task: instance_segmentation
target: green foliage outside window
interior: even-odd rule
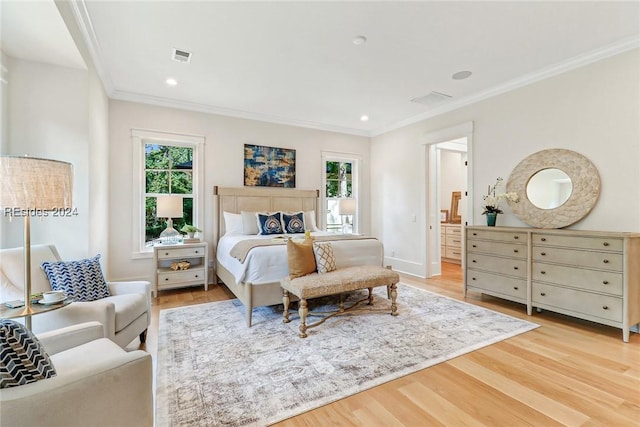
[[[150,242],[158,238],[162,230],[166,229],[166,218],[156,218],[156,211],[157,196],[165,194],[178,194],[183,195],[183,217],[179,219],[174,218],[174,228],[179,229],[186,224],[193,224],[193,148],[178,146],[151,144],[145,144],[145,241]]]
[[[352,191],[352,164],[348,163],[333,161],[326,161],[326,197],[331,198],[336,198],[351,197]]]

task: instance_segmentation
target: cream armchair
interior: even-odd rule
[[[110,427],[125,426],[153,426],[152,363],[151,355],[141,350],[128,352],[104,337],[104,329],[99,322],[89,322],[37,335],[38,339],[47,352],[58,374],[54,377],[15,387],[0,389],[0,419],[3,426],[106,426]]]
[[[75,302],[63,308],[47,313],[32,316],[32,330],[36,334],[84,322],[97,321],[103,325],[105,337],[124,347],[139,335],[141,342],[145,341],[147,328],[150,323],[151,287],[150,282],[142,281],[133,282],[107,282],[111,296],[91,302]],[[24,275],[23,248],[0,249],[0,302],[17,299],[24,299]],[[40,265],[45,261],[60,261],[60,257],[54,245],[32,245],[31,250],[31,262],[32,294],[51,290],[49,282]]]

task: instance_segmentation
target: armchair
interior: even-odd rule
[[[13,426],[121,426],[153,426],[152,355],[140,350],[127,352],[110,340],[105,338],[103,326],[97,322],[89,322],[37,335],[38,339],[48,354],[57,372],[54,377],[23,385],[0,389],[0,418],[2,425]]]
[[[75,302],[63,308],[32,317],[32,331],[37,334],[84,322],[97,321],[103,325],[105,337],[111,339],[123,348],[139,335],[141,342],[145,342],[147,328],[150,323],[151,289],[150,281],[132,281],[130,282],[107,282],[110,293],[110,297],[88,302]],[[15,299],[23,299],[24,274],[23,259],[23,248],[0,249],[0,302]],[[32,293],[51,291],[50,283],[40,266],[44,261],[61,261],[60,257],[54,245],[32,245],[31,250],[31,263]]]

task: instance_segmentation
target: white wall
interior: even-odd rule
[[[640,50],[636,49],[480,102],[373,138],[371,155],[372,185],[372,229],[374,234],[384,240],[386,257],[394,250],[396,260],[388,259],[392,265],[414,265],[410,272],[422,276],[425,271],[426,248],[415,227],[425,227],[424,190],[424,158],[421,143],[425,134],[467,122],[474,122],[472,167],[474,217],[469,219],[471,224],[482,224],[484,219],[479,208],[485,190],[499,176],[507,179],[512,169],[525,157],[542,149],[563,148],[579,152],[592,161],[599,171],[602,184],[600,197],[593,211],[584,219],[568,228],[615,231],[640,231],[640,105]],[[526,226],[507,210],[498,219],[499,225]],[[417,225],[405,221],[412,212],[420,212]]]
[[[72,163],[74,168],[74,182],[73,203],[80,215],[72,217],[58,218],[49,217],[41,221],[35,217],[31,222],[31,234],[32,244],[43,243],[55,243],[63,257],[71,259],[88,256],[89,216],[89,200],[88,115],[87,108],[88,92],[87,71],[10,58],[9,65],[10,82],[7,88],[8,122],[6,154],[31,156],[64,161]],[[23,246],[23,219],[17,218],[10,222],[3,216],[3,247]]]
[[[365,211],[361,222],[365,233],[370,231],[370,220],[368,212],[370,188],[369,183],[369,138],[221,116],[146,105],[129,102],[111,100],[109,114],[110,198],[109,203],[110,231],[109,245],[110,259],[110,269],[114,277],[122,279],[151,278],[153,270],[151,259],[132,259],[132,172],[133,168],[131,156],[132,151],[131,128],[201,136],[205,136],[204,211],[204,238],[211,244],[214,227],[213,194],[214,185],[243,187],[243,147],[245,143],[296,149],[296,187],[302,189],[321,189],[322,170],[321,151],[355,154],[362,158],[361,170],[362,176],[360,194]]]

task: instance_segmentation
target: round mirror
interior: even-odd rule
[[[570,177],[562,170],[555,168],[548,168],[539,171],[532,176],[527,184],[526,193],[528,200],[535,206],[541,209],[553,209],[558,207],[565,203],[571,195],[573,187]]]
[[[519,202],[507,201],[513,213],[522,221],[534,227],[545,228],[561,228],[573,224],[586,216],[594,206],[599,196],[600,186],[600,179],[597,169],[587,158],[576,152],[564,149],[549,149],[532,154],[520,162],[513,170],[507,182],[506,188],[507,192],[516,192],[519,197]]]

